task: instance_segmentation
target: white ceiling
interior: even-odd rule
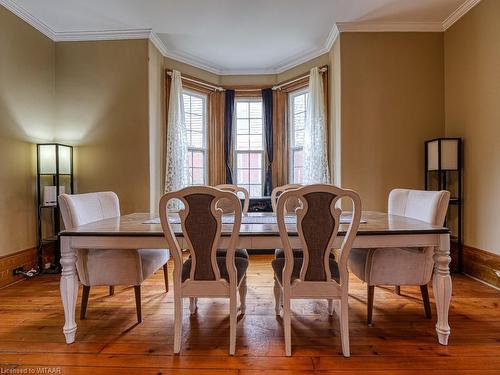
[[[0,2],[55,40],[81,40],[138,38],[151,36],[153,41],[165,55],[220,74],[236,74],[277,73],[328,51],[338,31],[442,31],[446,24],[472,7],[478,0],[211,0],[0,0]]]

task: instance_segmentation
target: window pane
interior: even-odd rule
[[[250,138],[250,149],[253,150],[262,150],[263,148],[263,138],[261,135],[257,135],[253,134],[249,136]]]
[[[203,133],[199,132],[191,132],[191,140],[189,146],[189,147],[202,148],[203,148]]]
[[[249,106],[247,102],[237,102],[236,104],[237,118],[248,118],[249,116]]]
[[[249,120],[247,119],[237,119],[237,134],[249,134]]]
[[[192,171],[193,171],[192,184],[200,185],[204,184],[204,180],[203,169],[199,168],[193,168]]]
[[[202,152],[193,152],[193,157],[192,166],[196,168],[203,168],[204,161],[203,154]]]
[[[249,150],[250,148],[250,136],[248,135],[238,135],[237,138],[236,146],[237,150]]]
[[[237,167],[238,169],[243,168],[248,168],[250,167],[249,162],[249,156],[251,159],[253,155],[249,155],[248,153],[238,153],[237,156]]]
[[[303,168],[301,167],[297,168],[294,168],[294,183],[302,183],[302,172]]]
[[[262,186],[260,185],[251,185],[248,190],[249,190],[249,193],[250,197],[261,197],[262,195]]]
[[[294,143],[293,147],[302,147],[304,144],[304,130],[297,130],[296,132],[295,130]]]
[[[200,115],[191,114],[190,119],[190,121],[186,121],[188,129],[189,130],[193,131],[202,132],[203,130],[203,117]]]
[[[294,168],[295,167],[303,167],[303,152],[300,148],[300,150],[294,150],[293,157]]]
[[[262,134],[263,126],[262,119],[251,119],[250,122],[250,133],[253,134]]]
[[[189,178],[188,185],[198,185],[205,184],[206,164],[205,152],[206,138],[206,97],[202,95],[198,95],[185,91],[183,95],[185,114],[186,136],[188,143],[188,166],[187,164]],[[200,150],[193,150],[195,148]]]
[[[262,117],[262,102],[258,101],[260,102],[250,102],[250,118],[257,118],[261,119]]]
[[[249,182],[249,170],[247,169],[238,169],[237,174],[237,183],[242,184],[248,184]]]
[[[262,196],[263,153],[264,141],[262,114],[263,112],[262,101],[253,99],[245,100],[237,99],[236,106],[236,126],[234,147],[236,151],[236,180],[237,184],[247,189],[251,196]]]
[[[293,97],[295,98],[294,99],[294,104],[293,102],[294,113],[302,112],[305,111],[306,102],[306,98],[304,94]]]
[[[250,161],[249,167],[251,168],[258,169],[262,168],[262,159],[261,154],[256,153],[252,153],[250,154],[249,155],[249,163]]]
[[[260,174],[262,173],[260,169],[251,169],[250,172],[250,183],[253,184],[260,184],[262,175]]]

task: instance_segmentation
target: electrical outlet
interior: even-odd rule
[[[13,269],[13,275],[15,276],[20,275],[23,271],[24,273],[24,267],[22,266],[20,267],[16,267],[18,268]]]

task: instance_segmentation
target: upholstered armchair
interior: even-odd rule
[[[90,290],[93,286],[110,286],[110,295],[114,294],[114,287],[119,285],[134,286],[138,322],[142,322],[141,305],[141,283],[162,267],[164,271],[165,288],[168,293],[168,276],[167,263],[169,256],[169,250],[140,249],[136,250],[98,249],[78,249],[76,265],[79,279],[83,286],[82,301],[80,319],[85,319]],[[87,194],[71,195],[63,194],[59,196],[59,203],[64,224],[66,228],[72,228],[96,221],[120,216],[119,200],[116,194],[112,192],[97,192]]]
[[[431,279],[434,265],[433,256],[435,250],[431,247],[424,248],[390,248],[352,249],[349,260],[350,271],[367,284],[367,323],[372,324],[372,317],[374,297],[374,288],[378,285],[386,285],[395,286],[397,291],[402,285],[412,285],[420,287],[423,300],[426,318],[431,318],[431,311],[427,285]],[[425,191],[401,189],[391,190],[388,201],[388,214],[403,216],[420,220],[438,226],[443,226],[448,206],[450,194],[448,191]]]

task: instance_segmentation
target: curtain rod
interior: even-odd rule
[[[282,88],[283,87],[296,82],[304,79],[309,77],[310,75],[311,74],[306,74],[302,76],[301,76],[286,82],[276,85],[272,87],[272,90],[278,90]],[[319,68],[319,72],[322,73],[326,72],[328,70],[327,66],[326,66]]]
[[[198,80],[184,76],[181,75],[181,78],[187,81],[193,82],[204,86],[212,89],[216,91],[225,91],[225,89],[223,87],[217,86]],[[167,71],[167,75],[172,76],[172,71]]]

